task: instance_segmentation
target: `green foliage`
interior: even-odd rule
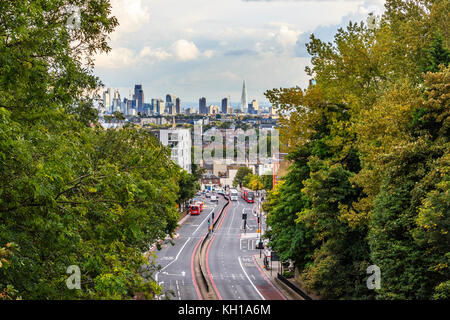
[[[449,186],[450,154],[449,56],[448,1],[412,1],[388,0],[378,29],[369,29],[362,23],[350,23],[347,28],[338,30],[332,43],[324,43],[313,35],[307,47],[313,66],[305,69],[318,83],[305,91],[297,87],[274,89],[266,92],[267,97],[280,113],[282,146],[293,162],[288,173],[269,195],[265,207],[271,229],[267,234],[271,245],[281,258],[294,260],[306,287],[326,298],[343,299],[448,299],[450,228]],[[381,290],[371,291],[366,288],[366,267],[373,264],[381,268]]]
[[[20,246],[20,251],[15,253],[8,268],[0,278],[0,289],[11,283],[24,299],[48,298],[52,299],[83,298],[130,298],[136,293],[149,289],[137,270],[145,263],[143,253],[148,250],[151,243],[173,232],[177,224],[178,214],[175,208],[175,200],[178,192],[177,167],[170,162],[169,153],[150,133],[129,127],[121,130],[104,130],[81,127],[74,122],[55,123],[52,131],[40,126],[35,126],[30,130],[26,130],[10,119],[9,112],[1,109],[0,136],[7,136],[0,145],[0,154],[4,155],[0,173],[2,195],[0,205],[0,242],[11,241]],[[69,265],[78,265],[82,271],[82,290],[68,290],[65,284],[66,270]],[[150,296],[155,293],[146,291]]]
[[[237,172],[233,181],[233,186],[238,186],[244,183],[244,179],[248,174],[253,174],[253,172],[250,168],[244,167],[240,167]]]
[[[0,135],[0,260],[0,299],[129,299],[137,296],[150,299],[162,290],[150,276],[156,267],[144,254],[154,242],[174,232],[179,215],[176,209],[176,201],[179,197],[179,185],[189,179],[180,179],[180,168],[170,160],[170,150],[160,145],[151,133],[128,125],[120,130],[105,130],[95,124],[97,113],[92,107],[100,81],[93,74],[93,56],[97,53],[108,51],[107,38],[117,25],[117,19],[111,16],[110,1],[98,0],[85,1],[71,0],[19,1],[0,2]],[[67,267],[77,265],[81,271],[81,290],[69,290],[66,285]],[[69,4],[77,5],[81,12],[81,27],[71,30],[65,27],[70,14],[65,8]],[[141,272],[141,267],[147,263],[151,269],[145,274]]]

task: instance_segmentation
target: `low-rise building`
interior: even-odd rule
[[[191,148],[192,144],[191,137],[191,133],[189,129],[173,128],[171,129],[165,129],[159,131],[159,139],[161,143],[165,146],[170,146],[172,151],[171,155],[171,159],[175,162],[181,167],[188,172],[191,173]]]

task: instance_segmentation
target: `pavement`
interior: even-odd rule
[[[260,259],[259,254],[253,256],[253,258],[258,267],[264,274],[267,280],[271,282],[273,286],[277,288],[287,300],[305,300],[301,296],[286,285],[277,278],[277,275],[279,271],[279,262],[272,262],[272,268],[268,271],[264,266],[264,254],[263,252]]]

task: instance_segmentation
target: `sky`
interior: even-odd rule
[[[119,90],[122,98],[130,96],[135,84],[143,84],[145,102],[150,102],[151,98],[165,99],[165,95],[170,93],[180,97],[182,101],[197,102],[200,97],[206,97],[208,104],[229,96],[231,101],[240,101],[243,82],[245,78],[249,102],[256,98],[262,105],[269,104],[263,93],[268,89],[293,86],[307,87],[309,79],[304,70],[311,62],[305,46],[311,33],[326,41],[331,41],[337,29],[348,25],[349,21],[365,21],[369,11],[380,15],[384,8],[384,0],[154,0],[111,0],[113,15],[117,17],[120,25],[110,36],[111,53],[96,56],[95,74],[100,77],[105,86]]]

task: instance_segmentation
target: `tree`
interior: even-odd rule
[[[84,1],[51,0],[47,1],[7,1],[0,4],[0,165],[0,240],[2,265],[0,269],[0,293],[2,298],[47,299],[128,299],[139,293],[150,300],[162,290],[151,277],[156,266],[144,256],[151,244],[174,233],[179,215],[175,208],[179,189],[178,168],[170,159],[170,151],[159,143],[151,133],[128,125],[120,130],[105,130],[96,123],[97,111],[92,108],[100,82],[93,74],[93,55],[110,49],[107,44],[108,35],[117,25],[117,19],[110,16],[111,8],[109,1],[99,0]],[[69,290],[66,285],[67,267],[77,265],[81,271],[82,290]],[[70,14],[65,8],[68,4],[78,4],[81,14],[80,28],[65,28]],[[149,265],[149,274],[142,273],[142,265]],[[14,243],[14,251],[5,244]]]
[[[388,0],[378,29],[369,29],[362,23],[350,23],[347,28],[338,30],[332,43],[324,43],[313,35],[307,46],[312,66],[305,69],[317,84],[304,91],[299,87],[274,89],[266,92],[267,97],[280,113],[282,147],[294,161],[288,174],[268,197],[266,208],[270,230],[267,235],[273,248],[279,252],[281,257],[295,260],[305,286],[328,298],[349,298],[414,299],[449,298],[448,267],[448,204],[445,195],[447,189],[449,137],[448,70],[448,28],[445,21],[449,6],[448,1],[412,1]],[[373,293],[365,288],[366,268],[370,263],[381,267],[384,281],[381,289]],[[288,193],[296,194],[297,202],[287,198]],[[293,215],[297,217],[292,225]]]
[[[233,186],[242,186],[243,184],[244,179],[248,174],[252,174],[253,172],[250,168],[244,167],[240,167],[237,172],[234,178],[233,182]]]
[[[263,189],[269,191],[273,189],[273,175],[264,174],[262,178],[263,182]]]

